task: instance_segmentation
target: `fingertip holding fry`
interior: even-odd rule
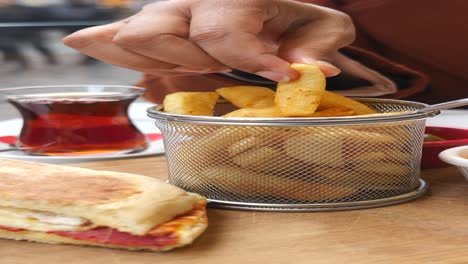
[[[270,71],[258,71],[260,72],[256,72],[255,74],[271,80],[278,82],[288,82],[292,79],[287,75],[282,73]]]
[[[295,63],[291,65],[290,69],[300,74],[300,78],[296,80],[285,83],[278,83],[276,91],[270,89],[266,87],[256,86],[235,86],[218,88],[215,92],[207,92],[179,93],[168,95],[169,99],[165,103],[164,111],[181,114],[198,115],[213,115],[212,111],[217,102],[218,97],[214,95],[220,96],[238,108],[237,110],[224,114],[223,117],[250,118],[255,118],[318,117],[331,117],[366,115],[376,114],[376,111],[364,104],[353,99],[331,92],[325,90],[326,86],[326,78],[319,66],[306,64]]]
[[[337,75],[341,73],[341,70],[328,61],[321,60],[317,60],[306,57],[302,57],[299,61],[301,63],[305,64],[319,67],[319,68],[326,77],[332,77]]]
[[[286,83],[278,83],[275,98],[275,104],[284,116],[309,116],[315,112],[319,104],[325,90],[326,82],[325,77],[318,67],[316,66],[295,63],[291,65],[291,68],[295,70],[301,74],[301,77],[297,80]]]
[[[323,73],[326,77],[332,77],[337,75],[341,73],[341,70],[335,66],[328,62],[324,61],[317,61],[316,60],[315,65],[319,67],[319,68]]]

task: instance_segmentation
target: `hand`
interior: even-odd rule
[[[275,81],[283,82],[298,78],[298,73],[289,68],[290,63],[295,62],[318,65],[327,76],[333,76],[341,72],[333,64],[338,55],[337,50],[350,44],[354,39],[354,27],[350,18],[341,12],[315,5],[286,0],[171,0],[148,5],[132,17],[111,24],[84,29],[64,38],[65,44],[87,55],[112,64],[155,75],[168,76],[201,73],[226,72],[235,69],[257,74]]]

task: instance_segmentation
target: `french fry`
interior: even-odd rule
[[[391,151],[391,157],[388,153],[380,152],[369,152],[361,153],[357,155],[354,155],[349,157],[349,161],[353,163],[360,163],[369,162],[371,163],[385,161],[396,163],[402,163],[402,164],[406,163],[412,159],[412,158],[411,154],[400,151]]]
[[[268,146],[261,146],[263,147],[254,148],[250,149],[239,154],[232,158],[233,163],[247,169],[265,173],[275,173],[279,174],[284,173],[285,168],[284,164],[291,164],[295,162],[292,159],[285,155],[284,155],[282,151],[272,147]]]
[[[320,176],[330,180],[334,183],[338,185],[349,186],[358,186],[370,188],[380,187],[381,188],[390,185],[397,185],[408,181],[408,176],[404,174],[394,175],[389,175],[374,173],[365,172],[356,170],[346,170],[338,168],[324,168],[317,172],[316,173]],[[404,186],[399,188],[405,188]],[[384,164],[378,164],[381,165],[386,165]]]
[[[243,139],[248,137],[252,137],[262,133],[262,131],[260,130],[247,129],[241,130],[241,129],[234,131],[229,127],[227,127],[218,130],[213,133],[205,135],[204,137],[198,139],[196,142],[202,146],[201,148],[211,152],[227,151],[227,148],[233,144],[238,142]]]
[[[337,199],[349,196],[355,192],[354,188],[342,186],[336,186],[328,184],[316,183],[308,182],[295,179],[289,179],[261,173],[254,172],[230,166],[214,166],[203,171],[201,178],[205,185],[211,186],[241,195],[261,195],[279,197],[296,200],[320,200]]]
[[[190,115],[213,116],[215,106],[219,97],[219,95],[215,92],[177,92],[165,96],[163,103],[164,111],[169,113]]]
[[[262,132],[257,134],[253,134],[238,141],[234,143],[227,147],[227,151],[230,157],[233,157],[241,153],[250,149],[266,146],[277,149],[282,149],[283,143],[286,139],[297,133],[289,130],[284,130],[278,129],[280,130],[274,131]],[[271,128],[267,129],[271,131]]]
[[[262,117],[266,118],[279,117],[284,117],[280,111],[277,107],[270,107],[268,108],[244,108],[233,111],[223,116],[224,117]],[[335,107],[337,108],[332,108],[321,111],[315,112],[308,117],[328,117],[347,116],[351,116],[356,113],[352,110],[347,108]]]
[[[389,175],[395,177],[402,177],[406,176],[410,178],[407,174],[411,172],[411,167],[406,165],[391,163],[392,162],[379,161],[381,162],[363,163],[356,163],[353,168],[361,172],[368,174]]]
[[[343,153],[344,144],[343,135],[335,135],[323,132],[318,133],[304,134],[290,137],[284,141],[284,148],[287,155],[298,160],[311,164],[339,167],[345,165],[345,159]],[[333,145],[329,143],[333,141]]]
[[[288,156],[302,161],[308,163],[337,167],[342,167],[348,162],[350,153],[354,153],[356,148],[364,146],[376,148],[376,146],[383,147],[395,146],[398,142],[397,138],[387,134],[363,131],[352,129],[343,129],[331,131],[325,128],[309,130],[307,134],[292,136],[286,139],[284,143],[284,148]]]
[[[185,164],[178,167],[187,167],[195,173],[199,173],[200,170],[218,163],[223,163],[226,161],[225,157],[230,157],[229,148],[231,145],[236,144],[246,138],[253,138],[262,132],[261,130],[245,129],[234,131],[230,127],[222,128],[215,131],[208,132],[204,135],[195,137],[197,139],[191,139],[180,144],[175,151],[177,153],[184,153],[175,161],[179,164]]]
[[[370,144],[398,144],[398,139],[388,134],[383,134],[383,133],[363,131],[352,129],[344,129],[339,132],[331,132],[331,134],[335,134],[342,137],[347,140],[348,144],[355,144],[357,145],[365,143]]]
[[[350,116],[355,115],[355,114],[354,110],[342,107],[335,107],[337,108],[332,108],[320,111],[318,111],[312,114],[311,117],[329,117],[346,116]]]
[[[266,108],[244,108],[236,110],[225,115],[222,117],[228,117],[226,118],[233,117],[262,117],[266,118],[275,117],[282,117],[280,110],[275,107],[270,107]]]
[[[239,108],[266,108],[274,106],[274,102],[275,92],[269,88],[256,86],[235,86],[231,87],[226,87],[217,89],[216,92],[228,101]]]
[[[318,107],[319,110],[326,110],[331,108],[344,107],[350,109],[354,111],[356,115],[362,115],[373,114],[377,112],[366,105],[355,100],[329,91],[325,91]]]
[[[301,64],[292,64],[291,68],[297,71],[301,74],[301,77],[297,80],[285,83],[278,83],[275,98],[275,103],[283,116],[289,116],[293,117],[298,116],[310,116],[315,112],[320,102],[324,92],[326,84],[325,77],[318,67],[316,66]]]
[[[226,149],[230,157],[233,157],[243,152],[258,146],[261,146],[265,143],[258,137],[253,136],[238,140],[240,141],[234,143]]]

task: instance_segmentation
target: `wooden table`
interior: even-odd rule
[[[412,202],[387,207],[354,211],[299,213],[251,212],[209,209],[209,228],[193,245],[165,253],[134,252],[87,247],[56,245],[0,240],[0,264],[39,263],[43,264],[76,263],[105,264],[136,263],[140,264],[187,263],[245,264],[298,263],[468,263],[468,184],[454,166],[424,171],[422,177],[428,181],[431,186],[432,193]],[[164,156],[126,160],[105,161],[71,165],[97,169],[137,173],[163,179],[167,177],[166,161]]]

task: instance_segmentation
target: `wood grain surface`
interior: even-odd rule
[[[443,168],[423,171],[422,177],[428,181],[431,186],[431,193],[417,200],[398,205],[371,209],[335,212],[287,213],[234,211],[209,208],[209,228],[193,245],[165,253],[132,252],[128,251],[63,245],[52,245],[18,241],[0,240],[0,264],[42,263],[47,264],[105,264],[136,263],[140,264],[185,263],[241,264],[250,263],[286,263],[290,264],[303,263],[468,263],[468,184],[454,167]],[[164,156],[77,164],[70,165],[89,168],[136,173],[163,179],[167,178],[166,162]]]

